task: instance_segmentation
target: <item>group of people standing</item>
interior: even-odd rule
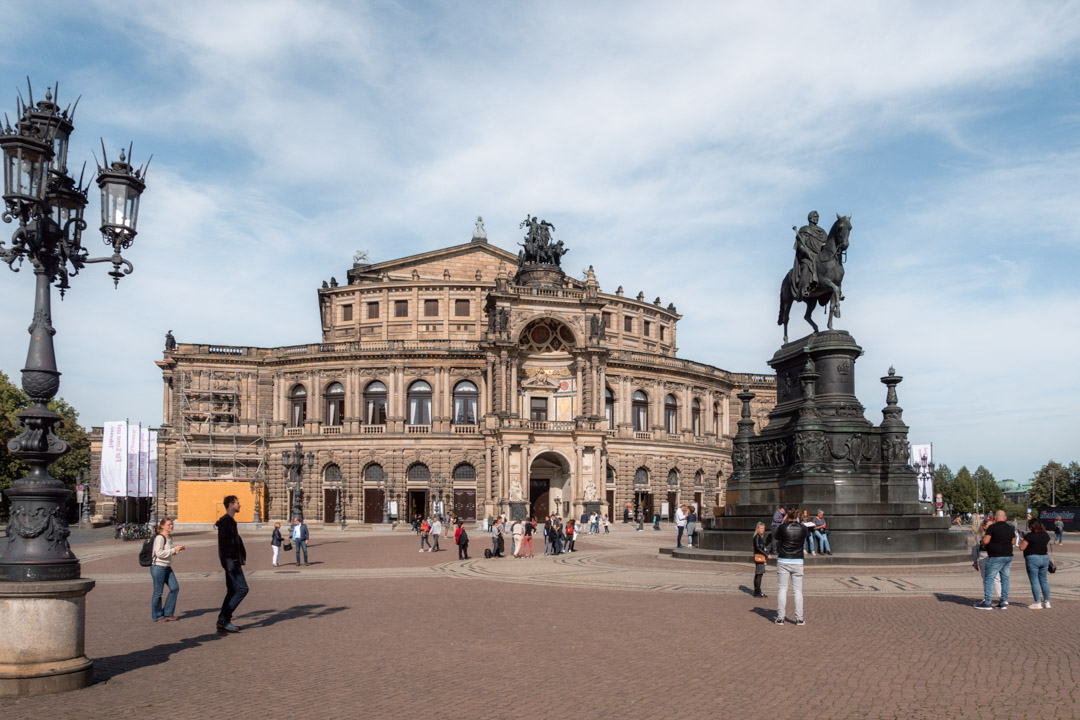
[[[1018,526],[1008,523],[1005,511],[998,511],[995,516],[988,517],[984,520],[977,515],[972,524],[974,539],[972,554],[973,566],[981,573],[983,585],[983,600],[975,605],[976,609],[985,610],[997,609],[1004,610],[1009,606],[1010,576],[1015,541],[1019,538],[1018,548],[1022,551],[1034,601],[1028,605],[1028,609],[1051,609],[1048,573],[1052,572],[1051,539],[1043,522],[1035,517],[1028,521],[1026,533],[1018,532]],[[999,597],[997,606],[991,603],[994,597]]]
[[[303,565],[308,566],[308,549],[309,533],[307,525],[297,516],[293,521],[290,537],[290,543],[285,543],[285,549],[295,548],[297,566],[301,565],[301,554],[303,557]],[[271,535],[272,559],[272,567],[280,566],[279,557],[284,541],[281,531],[281,523],[276,521]]]
[[[509,532],[512,543],[510,556],[520,558],[525,557],[534,558],[533,537],[542,529],[544,541],[543,555],[557,555],[567,552],[576,552],[576,539],[579,531],[574,520],[570,518],[564,522],[560,516],[554,514],[545,517],[544,525],[539,525],[535,516],[510,523]],[[505,537],[507,530],[505,516],[499,516],[493,520],[491,527],[492,541],[492,549],[485,553],[485,557],[497,558],[504,557]]]

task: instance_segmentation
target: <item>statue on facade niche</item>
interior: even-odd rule
[[[498,331],[504,333],[509,330],[509,311],[504,308],[498,308]]]
[[[851,216],[838,216],[827,235],[817,224],[819,217],[815,210],[808,215],[808,224],[796,230],[795,251],[795,261],[793,267],[784,277],[781,286],[778,324],[784,326],[784,342],[787,343],[787,328],[791,306],[796,302],[803,302],[807,306],[804,318],[818,333],[818,326],[811,318],[812,311],[819,306],[828,305],[828,328],[833,329],[833,317],[840,317],[840,302],[844,299],[841,289],[844,272],[844,264],[851,228]]]
[[[519,502],[524,499],[522,487],[518,481],[514,480],[511,484],[510,493],[510,500],[513,502]]]
[[[168,330],[165,337],[165,351],[167,352],[176,350],[177,344],[171,330]]]
[[[482,216],[478,216],[476,221],[473,235],[473,239],[479,240],[487,238],[485,228],[483,222]]]

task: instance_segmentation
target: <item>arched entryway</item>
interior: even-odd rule
[[[545,516],[555,513],[566,517],[569,513],[571,468],[567,459],[560,454],[552,451],[547,451],[539,454],[531,461],[529,475],[529,513],[542,521]]]

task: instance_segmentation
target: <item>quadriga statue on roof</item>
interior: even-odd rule
[[[527,216],[525,220],[520,223],[519,227],[528,228],[524,243],[518,243],[523,249],[519,252],[518,261],[519,268],[532,264],[542,264],[560,266],[561,256],[568,252],[562,241],[552,242],[551,231],[555,230],[554,225],[544,220],[539,222],[536,216]]]
[[[794,266],[785,276],[781,285],[778,324],[784,326],[784,343],[788,340],[788,321],[791,308],[795,301],[806,303],[805,319],[817,333],[818,327],[810,316],[817,306],[829,305],[828,328],[832,330],[834,317],[840,317],[840,302],[844,299],[841,289],[844,272],[844,262],[851,229],[851,216],[838,215],[827,235],[818,224],[819,216],[815,210],[808,215],[808,224],[800,228],[791,228],[796,232]]]

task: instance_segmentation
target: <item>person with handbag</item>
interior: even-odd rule
[[[1021,541],[1020,548],[1023,553],[1027,572],[1035,602],[1029,605],[1028,609],[1050,609],[1050,593],[1047,575],[1051,561],[1049,554],[1050,537],[1042,521],[1038,519],[1033,519],[1028,522],[1029,531]]]
[[[283,542],[283,539],[280,530],[281,522],[276,522],[273,529],[271,541],[272,551],[272,566],[277,567],[279,566],[279,556]],[[291,550],[291,545],[285,549],[287,550]]]
[[[758,522],[756,526],[754,535],[752,537],[752,544],[754,556],[755,569],[753,597],[764,598],[768,596],[761,591],[762,580],[766,570],[766,565],[769,558],[768,545],[765,534],[765,526],[763,522]]]

